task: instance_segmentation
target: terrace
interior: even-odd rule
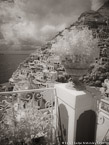
[[[8,92],[0,92],[0,135],[1,133],[0,142],[4,145],[8,144],[15,145],[19,145],[23,142],[23,145],[50,145],[59,145],[68,143],[72,145],[76,142],[86,141],[89,142],[95,141],[95,133],[96,119],[97,105],[99,94],[96,93],[96,97],[92,94],[90,90],[84,91],[85,90],[69,89],[67,88],[67,84],[60,84],[62,83],[54,85],[56,86],[49,88],[36,89],[28,90],[24,90]],[[82,128],[83,132],[79,132]],[[87,119],[91,117],[91,120]],[[94,88],[92,92],[94,93]]]
[[[49,144],[53,144],[54,140],[53,138],[54,138],[53,134],[55,130],[53,121],[54,103],[54,88],[48,88],[44,89],[24,90],[19,91],[5,92],[1,92],[0,95],[0,141],[0,145],[2,142],[2,145],[9,144],[13,144],[15,145],[22,142],[25,144],[30,143],[44,144],[44,145],[48,143],[49,141]]]

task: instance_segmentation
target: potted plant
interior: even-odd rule
[[[77,81],[80,76],[85,74],[87,71],[90,65],[99,55],[99,51],[98,46],[97,47],[98,42],[97,38],[94,38],[92,34],[92,33],[93,32],[86,27],[82,29],[81,30],[76,28],[75,28],[69,32],[66,32],[63,37],[60,38],[56,43],[52,45],[52,51],[58,55],[60,56],[61,61],[65,68],[67,73],[72,76],[73,80],[76,81]]]

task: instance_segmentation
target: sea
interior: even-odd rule
[[[29,55],[30,54],[23,54],[19,53],[21,54],[0,54],[0,84],[2,84],[8,82],[8,81],[11,77],[14,71],[16,70],[20,63],[24,61]]]

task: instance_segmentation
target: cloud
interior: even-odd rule
[[[25,39],[23,40],[29,39],[34,40],[38,39],[37,32],[36,33],[37,28],[36,30],[36,25],[31,22],[25,21],[23,21],[18,23],[12,22],[7,24],[7,23],[1,26],[2,32],[5,39],[7,43],[8,43],[12,42],[16,44],[20,44],[20,40],[21,40]]]
[[[66,24],[62,23],[64,24],[57,25],[53,26],[55,25],[48,25],[50,24],[45,25],[41,28],[40,33],[42,33],[43,34],[41,38],[46,41],[47,40],[49,40],[54,37],[54,35],[58,34],[56,33],[62,30],[66,27]],[[46,39],[45,40],[45,38],[46,38]]]
[[[56,32],[61,30],[65,28],[69,23],[73,23],[78,17],[81,13],[85,11],[90,9],[91,5],[90,1],[86,0],[15,0],[12,2],[8,2],[12,0],[8,0],[6,1],[4,0],[0,3],[0,21],[1,33],[2,33],[5,40],[6,44],[18,44],[23,45],[23,43],[32,42],[30,43],[36,44],[37,41],[44,41],[56,33]]]
[[[92,2],[92,4],[91,9],[96,11],[97,10],[106,2],[109,0],[91,0]]]
[[[41,28],[41,33],[46,34],[46,37],[49,38],[50,34],[52,36],[56,33],[62,30],[66,27],[66,24],[56,25],[58,26],[48,25],[49,24],[45,25]],[[48,33],[48,37],[47,35]]]

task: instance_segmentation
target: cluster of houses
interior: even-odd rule
[[[65,75],[65,71],[63,66],[60,63],[59,57],[56,56],[50,52],[46,50],[46,52],[45,53],[40,50],[39,52],[39,50],[29,56],[26,60],[19,65],[18,69],[14,72],[12,76],[9,80],[10,84],[13,84],[14,86],[14,90],[25,89],[35,89],[43,87],[47,87],[52,84],[61,76]]]

